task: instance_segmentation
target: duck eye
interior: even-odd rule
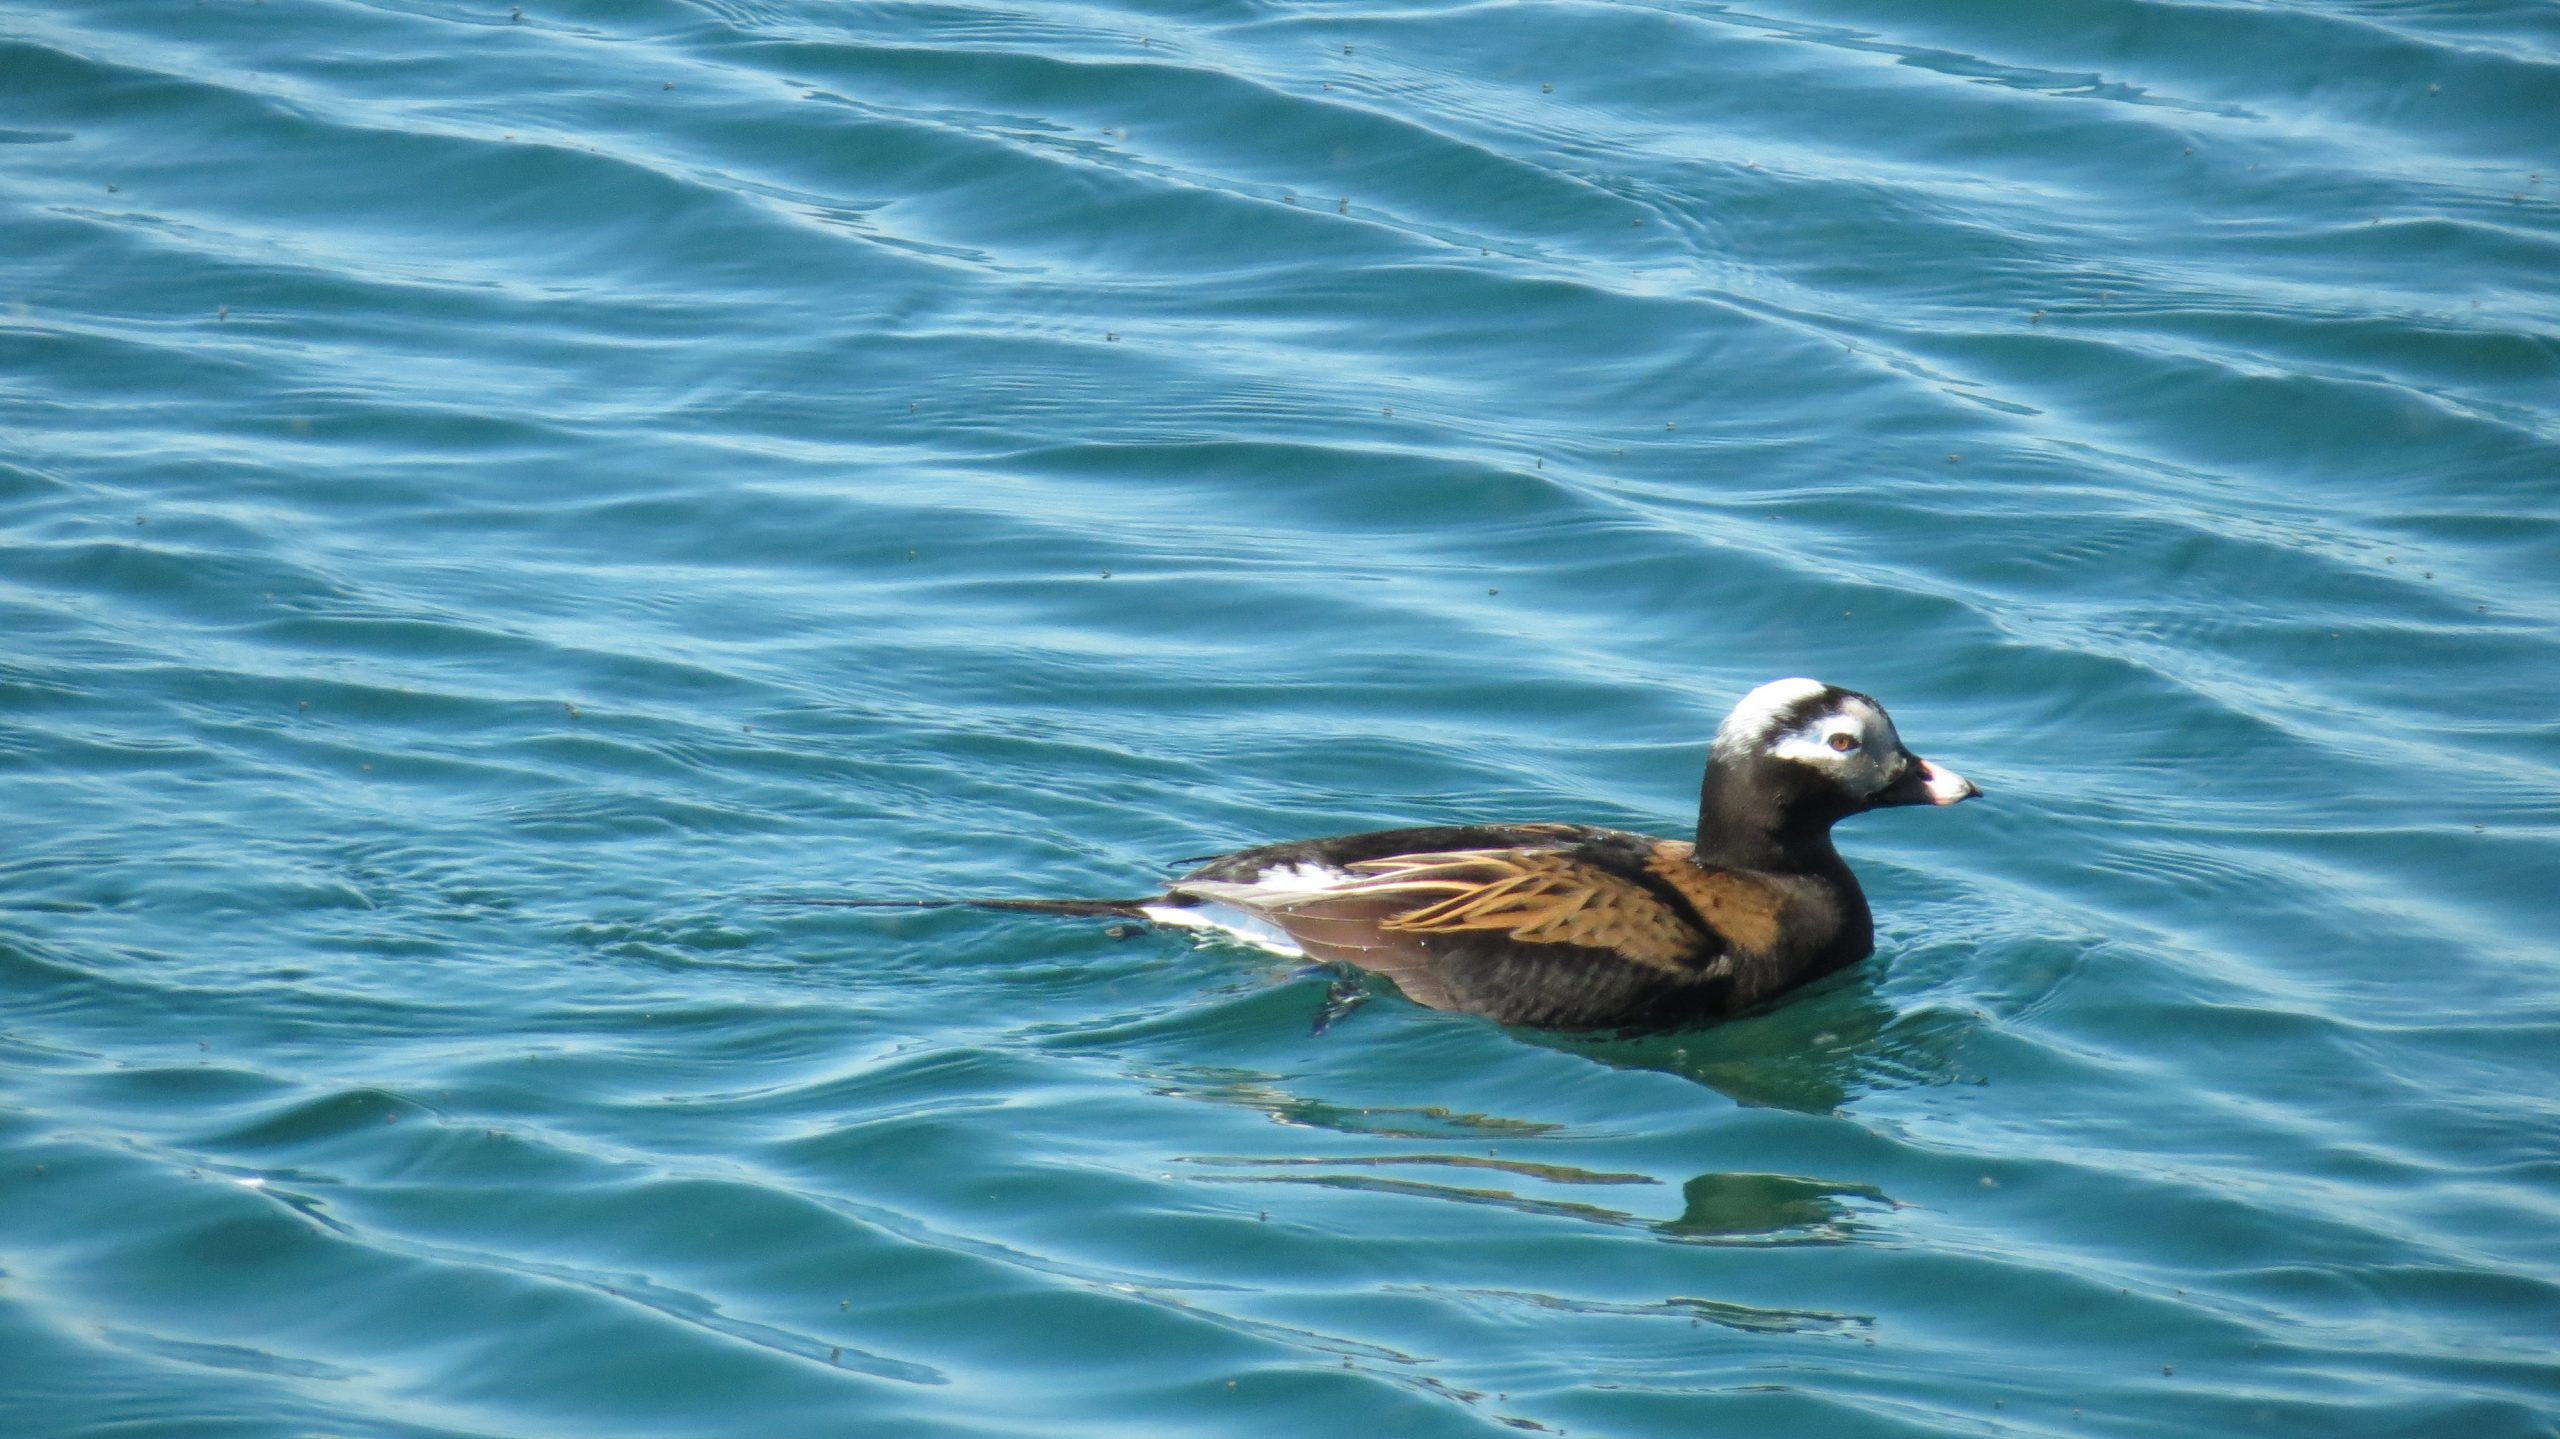
[[[1851,733],[1841,732],[1830,736],[1828,740],[1829,747],[1836,752],[1845,754],[1859,748],[1859,741]]]

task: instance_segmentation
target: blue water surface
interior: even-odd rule
[[[825,0],[10,0],[0,3],[0,1433],[22,1437],[1589,1435],[2553,1436],[2560,1406],[2560,9],[2520,0],[1622,3],[847,3]],[[1747,687],[1800,672],[1868,690],[1987,800],[1843,829],[1881,918],[1877,959],[1766,1016],[1656,1039],[1538,1035],[1381,998],[1317,1036],[1324,981],[1252,952],[1017,915],[772,908],[767,895],[1139,894],[1186,855],[1388,824],[1546,818],[1682,833],[1712,726]]]

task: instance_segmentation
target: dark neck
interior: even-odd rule
[[[1839,818],[1809,784],[1799,793],[1788,784],[1790,776],[1767,765],[1729,766],[1711,756],[1702,788],[1695,857],[1701,865],[1843,878],[1849,874],[1830,838],[1831,825]]]

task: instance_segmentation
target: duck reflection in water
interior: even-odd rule
[[[1348,1152],[1192,1156],[1190,1162],[1228,1171],[1220,1181],[1286,1183],[1432,1198],[1653,1231],[1664,1239],[1695,1243],[1837,1243],[1854,1238],[1862,1215],[1896,1207],[1889,1195],[1869,1184],[1764,1172],[1711,1172],[1679,1180],[1556,1162],[1545,1140],[1571,1137],[1569,1125],[1431,1105],[1352,1104],[1311,1095],[1286,1076],[1244,1069],[1187,1065],[1137,1074],[1155,1093],[1257,1111],[1287,1129],[1326,1131],[1368,1142]],[[1616,1039],[1522,1032],[1518,1037],[1617,1068],[1667,1073],[1706,1086],[1743,1105],[1829,1116],[1857,1091],[1925,1079],[1939,1027],[1895,1023],[1892,1011],[1855,986],[1791,1008],[1803,1017],[1778,1025],[1772,1015],[1693,1035]],[[1675,1217],[1647,1218],[1608,1199],[1668,1181],[1681,1185],[1683,1205]]]

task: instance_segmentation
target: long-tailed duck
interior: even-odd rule
[[[1866,958],[1873,950],[1872,917],[1859,883],[1830,840],[1834,823],[1870,809],[1921,804],[1951,806],[1981,793],[1971,782],[1910,752],[1883,707],[1870,696],[1800,677],[1766,683],[1745,696],[1718,729],[1706,767],[1694,843],[1564,823],[1408,828],[1262,846],[1217,857],[1168,884],[1159,896],[1125,900],[821,901],[844,904],[962,905],[1053,914],[1130,917],[1170,926],[1221,931],[1264,948],[1381,975],[1415,1003],[1540,1028],[1667,1029],[1732,1015]]]

